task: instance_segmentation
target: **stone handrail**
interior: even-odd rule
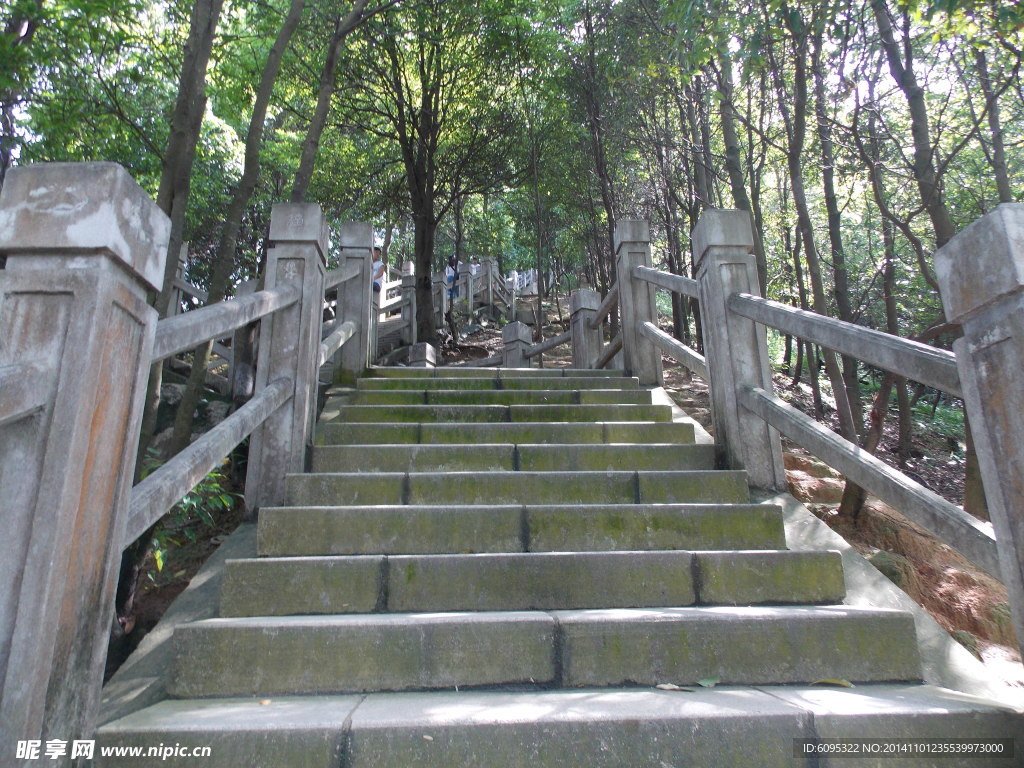
[[[133,542],[162,517],[186,493],[197,484],[239,444],[290,398],[292,382],[286,378],[274,382],[256,395],[246,404],[132,488],[130,511],[123,540],[125,546]]]
[[[592,330],[599,330],[603,322],[618,305],[619,293],[619,287],[616,283],[608,292],[596,311],[593,317],[588,320],[588,327]]]
[[[912,519],[941,538],[998,579],[1001,575],[991,525],[981,522],[902,473],[892,469],[852,443],[834,434],[770,393],[772,388],[742,385],[734,395],[745,411],[752,413]],[[959,378],[953,353],[798,309],[738,290],[728,295],[724,302],[727,312],[851,355],[875,366],[960,396]],[[652,321],[638,318],[640,335],[705,380],[714,380],[706,358],[659,329]],[[643,266],[633,266],[632,278],[694,298],[700,295],[698,281]],[[761,480],[776,478],[776,466],[755,468]],[[762,455],[770,456],[771,445]]]
[[[821,345],[841,354],[853,357],[881,369],[886,370],[962,398],[963,396],[955,355],[951,352],[908,339],[852,324],[749,294],[737,293],[730,296],[727,301],[728,309],[734,313],[793,336]]]
[[[695,299],[699,298],[697,281],[691,278],[661,271],[645,266],[635,266],[632,271],[633,277],[650,283],[654,285],[686,296]]]
[[[613,338],[595,361],[594,366],[597,369],[603,369],[610,365],[615,356],[622,350],[623,342],[621,332]]]
[[[572,339],[572,334],[570,330],[561,334],[528,347],[523,356],[528,359],[542,354],[563,344],[570,343]]]
[[[341,284],[355,278],[361,274],[361,270],[359,264],[349,264],[331,271],[325,275],[324,286],[325,292],[331,291]]]
[[[644,321],[641,327],[641,334],[654,343],[663,352],[671,357],[695,374],[706,380],[709,378],[707,365],[705,357],[668,334],[649,321]]]
[[[342,266],[327,279],[324,268],[328,231],[318,205],[278,204],[272,212],[264,291],[160,320],[146,298],[162,283],[170,221],[119,165],[97,163],[36,165],[11,169],[0,192],[0,251],[7,259],[0,273],[0,313],[6,338],[0,348],[0,485],[3,489],[4,550],[0,562],[0,681],[0,744],[44,738],[46,734],[90,734],[94,726],[122,547],[147,529],[247,436],[251,436],[245,494],[250,509],[283,502],[285,473],[301,469],[311,434],[320,365],[338,350],[339,366],[355,376],[369,364],[371,225],[345,223],[340,230]],[[263,323],[254,394],[249,402],[132,489],[131,483],[150,364],[226,334],[258,319]],[[327,283],[345,312],[327,339],[320,338]]]
[[[174,288],[181,293],[190,295],[204,302],[208,300],[208,293],[200,288],[183,280],[176,278],[172,283]]]
[[[45,374],[40,366],[28,362],[6,366],[0,370],[0,393],[4,394],[0,402],[0,427],[25,419],[42,410],[46,404],[42,384]]]
[[[619,282],[629,286],[620,303],[625,369],[647,383],[660,383],[660,352],[665,352],[709,380],[716,439],[730,467],[746,469],[754,487],[782,490],[786,487],[779,433],[786,435],[936,535],[1007,585],[1018,637],[1024,641],[1024,519],[1024,392],[1015,378],[1024,365],[1024,280],[1019,268],[1024,231],[1024,205],[1006,203],[971,226],[936,253],[935,260],[948,321],[962,324],[965,337],[955,343],[953,353],[760,298],[749,215],[739,211],[706,211],[692,234],[696,281],[655,270],[650,267],[649,235],[645,222],[620,221],[615,234]],[[981,522],[773,395],[766,343],[766,325],[963,398],[974,432],[992,523]],[[652,292],[656,285],[698,299],[706,359],[656,327]]]
[[[299,299],[299,290],[293,287],[287,287],[274,291],[262,291],[243,297],[222,302],[161,320],[157,328],[151,362],[157,362],[184,351],[190,350],[207,341],[223,338],[235,330],[293,304]]]
[[[341,323],[321,342],[318,360],[318,367],[322,366],[350,339],[355,335],[358,329],[355,323],[351,319]]]
[[[860,486],[885,501],[959,551],[978,566],[996,578],[1002,577],[992,524],[979,520],[875,457],[855,444],[843,438],[771,393],[761,389],[745,387],[737,393],[739,403]]]

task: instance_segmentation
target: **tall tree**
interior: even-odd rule
[[[435,243],[438,224],[458,197],[500,187],[509,170],[507,164],[512,139],[510,102],[512,95],[510,29],[525,22],[516,15],[513,0],[493,0],[487,3],[447,3],[442,0],[413,0],[389,11],[368,27],[368,47],[349,56],[347,73],[356,80],[348,98],[357,125],[385,142],[393,142],[403,168],[414,227],[414,253],[418,339],[435,339],[435,327],[431,277],[435,264]]]

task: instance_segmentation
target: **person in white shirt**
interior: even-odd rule
[[[374,259],[372,269],[373,279],[372,288],[374,292],[380,292],[382,284],[385,278],[386,270],[386,263],[380,247],[374,247],[373,251],[374,255]]]

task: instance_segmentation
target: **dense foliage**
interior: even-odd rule
[[[861,4],[801,0],[401,0],[370,6],[350,35],[337,33],[350,7],[308,0],[275,77],[259,140],[256,184],[245,203],[233,253],[233,282],[258,273],[270,204],[288,198],[326,77],[328,108],[307,196],[323,205],[333,220],[372,220],[395,265],[407,260],[438,269],[449,254],[496,257],[504,269],[539,265],[564,287],[586,281],[604,291],[612,281],[611,230],[619,217],[651,220],[658,260],[675,272],[691,270],[687,236],[704,206],[748,208],[758,225],[763,283],[769,296],[871,326],[944,344],[950,340],[931,331],[941,319],[941,303],[931,271],[931,253],[956,231],[1001,201],[1021,199],[1024,98],[1020,75],[1024,12],[1011,0],[878,0]],[[166,167],[197,1],[3,0],[0,10],[0,144],[3,166],[45,160],[113,160],[123,164],[156,196]],[[205,108],[192,173],[183,236],[190,244],[190,278],[208,282],[230,203],[243,176],[246,137],[269,51],[292,4],[279,0],[227,0],[211,19],[216,31],[204,85]],[[692,333],[686,306],[676,302],[676,331]]]

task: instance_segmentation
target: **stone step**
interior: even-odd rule
[[[320,506],[422,504],[542,504],[745,503],[750,500],[745,471],[706,470],[682,471],[468,472],[426,473],[320,473],[290,474],[286,476],[286,504],[290,506]]]
[[[524,404],[523,405],[344,405],[339,407],[335,422],[454,422],[587,422],[603,420],[614,421],[654,421],[669,422],[672,418],[671,405],[600,404],[564,405]]]
[[[456,423],[421,423],[399,424],[375,422],[345,423],[322,423],[317,426],[316,441],[318,445],[361,444],[382,443],[386,444],[521,443],[690,443],[694,442],[694,427],[691,423],[655,422],[601,422],[587,422]]]
[[[310,468],[313,473],[334,472],[396,472],[516,470],[520,471],[602,471],[638,467],[648,470],[711,470],[715,464],[715,450],[713,445],[680,444],[482,444],[458,445],[368,445],[316,446],[312,449]]]
[[[476,378],[470,377],[430,378],[415,377],[401,378],[379,378],[365,377],[358,380],[356,386],[359,391],[370,390],[488,390],[499,389],[503,390],[564,389],[603,389],[636,390],[640,387],[637,377],[610,378],[589,376],[569,377],[522,377],[486,377]]]
[[[770,607],[717,607],[383,614],[208,619],[179,627],[174,636],[175,655],[169,693],[176,698],[247,695],[264,696],[531,684],[557,687],[652,686],[667,682],[684,685],[715,677],[723,684],[777,684],[810,683],[820,679],[844,679],[855,683],[919,680],[921,673],[912,617],[907,613],[840,606]]]
[[[457,367],[453,366],[444,366],[439,368],[379,367],[368,369],[366,378],[483,378],[498,379],[521,378],[594,378],[611,379],[626,378],[625,372],[620,369],[610,369],[536,368]]]
[[[602,768],[629,766],[725,766],[853,768],[867,763],[845,756],[808,760],[794,755],[794,739],[836,738],[941,739],[956,736],[978,739],[1024,738],[1020,715],[989,701],[930,686],[887,684],[849,689],[793,686],[727,687],[680,692],[631,688],[571,691],[443,691],[261,699],[167,700],[98,729],[96,756],[105,748],[176,745],[188,750],[210,746],[210,755],[199,762],[211,768],[339,768],[378,768],[382,766],[415,766],[419,768],[577,768],[582,764]],[[880,760],[876,764],[915,768],[973,768],[1014,764],[1014,759],[980,759],[974,755]],[[158,764],[176,768],[196,765],[196,757],[169,757]],[[98,768],[141,765],[138,759],[103,758]]]
[[[221,600],[221,617],[364,613],[579,609],[706,605],[814,604],[840,603],[846,594],[839,552],[741,551],[717,552],[657,551],[584,552],[257,558],[228,561]]]
[[[458,389],[386,390],[359,389],[349,401],[354,405],[481,405],[493,404],[504,405],[620,405],[627,404],[648,405],[652,403],[650,390],[594,389],[523,389],[519,390],[491,389],[462,390]]]
[[[258,525],[258,555],[270,557],[317,555],[396,554],[656,550],[784,549],[785,545],[781,508],[769,504],[541,505],[530,506],[489,504],[478,506],[325,506],[262,508]]]

